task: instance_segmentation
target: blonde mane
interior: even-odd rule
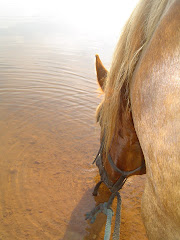
[[[125,99],[125,105],[124,110],[126,112],[131,110],[130,106],[129,95],[129,84],[131,80],[136,66],[143,50],[150,40],[167,5],[168,0],[140,0],[140,1],[128,20],[123,30],[116,48],[113,58],[111,66],[110,71],[106,79],[104,99],[97,109],[97,115],[101,123],[102,130],[105,134],[105,147],[106,153],[109,151],[113,136],[115,136],[117,133],[119,121],[119,111],[122,107],[122,99]]]

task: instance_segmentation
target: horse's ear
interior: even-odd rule
[[[96,55],[96,65],[97,79],[100,86],[103,91],[104,91],[104,84],[105,86],[104,82],[105,83],[108,72],[104,66],[103,65],[98,55]]]

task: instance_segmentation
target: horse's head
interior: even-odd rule
[[[144,157],[137,137],[133,122],[132,115],[131,111],[127,111],[127,109],[123,103],[123,99],[119,99],[122,101],[122,107],[119,111],[119,123],[117,127],[117,133],[112,139],[110,149],[107,154],[103,148],[103,140],[105,133],[101,128],[101,147],[99,153],[97,157],[97,164],[99,168],[101,177],[104,182],[112,189],[116,182],[120,189],[123,184],[124,180],[131,175],[144,174],[146,170],[145,169]],[[100,86],[104,93],[105,84],[108,73],[100,60],[98,55],[96,55],[96,63],[97,79]],[[98,115],[101,114],[101,109],[98,110],[97,118],[98,120]],[[100,108],[103,108],[103,102],[100,106]],[[124,91],[123,88],[122,86],[122,91]]]

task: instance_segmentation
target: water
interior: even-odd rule
[[[99,146],[99,129],[95,122],[95,110],[102,98],[97,90],[94,62],[96,53],[100,54],[107,69],[110,65],[111,57],[117,37],[110,39],[78,32],[66,25],[48,21],[44,18],[1,18],[0,37],[0,239],[4,240],[27,239],[51,239],[56,240],[103,239],[105,217],[100,215],[93,226],[84,220],[84,214],[89,211],[99,202],[108,199],[109,193],[105,187],[101,189],[102,195],[95,198],[92,195],[93,188],[99,177],[96,167],[91,164]],[[122,191],[123,206],[122,215],[121,233],[122,239],[146,239],[145,232],[140,215],[140,204],[144,183],[144,177],[136,177],[129,179]]]

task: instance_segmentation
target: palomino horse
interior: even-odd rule
[[[141,0],[133,12],[126,24],[122,33],[115,52],[111,67],[109,72],[105,69],[97,54],[96,59],[96,64],[97,76],[99,84],[104,93],[104,98],[99,106],[97,110],[97,120],[100,124],[101,128],[101,141],[103,145],[100,156],[103,167],[100,171],[102,179],[104,182],[102,170],[105,170],[108,181],[107,185],[111,187],[121,179],[119,183],[121,188],[126,177],[135,174],[142,174],[146,172],[146,181],[145,188],[142,200],[142,215],[148,238],[155,240],[180,240],[180,76],[180,0]]]

